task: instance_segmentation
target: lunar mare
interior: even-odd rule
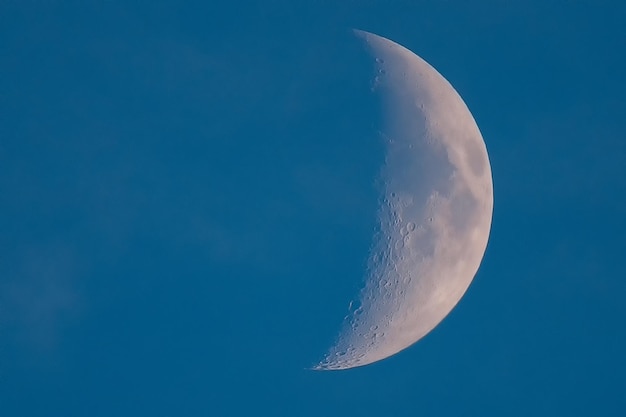
[[[375,90],[380,93],[385,114],[381,136],[386,142],[386,158],[380,173],[380,203],[378,215],[379,227],[373,239],[366,272],[366,281],[357,302],[353,302],[336,342],[316,369],[323,370],[345,369],[369,364],[389,357],[415,343],[440,323],[460,300],[476,274],[485,251],[490,231],[493,206],[493,190],[490,164],[482,136],[468,108],[454,89],[433,67],[409,50],[390,40],[367,32],[355,31],[367,44],[375,59],[377,74],[374,80]]]

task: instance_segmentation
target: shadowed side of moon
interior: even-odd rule
[[[367,265],[365,284],[357,301],[353,302],[336,342],[316,369],[323,370],[346,369],[369,364],[391,356],[416,342],[437,326],[454,307],[466,291],[477,271],[485,251],[490,230],[493,205],[493,191],[490,165],[485,145],[476,123],[464,102],[449,83],[431,66],[409,50],[385,38],[363,31],[354,32],[364,40],[375,59],[377,73],[374,79],[374,89],[383,102],[384,125],[380,135],[386,143],[385,162],[380,172],[380,203],[378,213],[378,228],[374,236]]]

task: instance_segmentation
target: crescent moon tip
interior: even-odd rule
[[[315,364],[317,365],[310,366],[303,368],[304,370],[311,371],[316,371],[320,370],[320,364]]]
[[[372,35],[371,33],[360,29],[354,28],[352,28],[352,31],[354,35],[363,39],[367,40],[367,38],[371,35]]]

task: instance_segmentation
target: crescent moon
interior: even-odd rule
[[[459,302],[476,274],[486,249],[491,226],[493,206],[493,188],[491,170],[485,143],[472,115],[459,95],[445,78],[425,61],[406,48],[388,39],[363,31],[355,30],[356,35],[364,39],[375,60],[377,71],[374,84],[382,99],[385,119],[382,135],[386,142],[386,158],[380,173],[380,204],[378,214],[379,226],[374,236],[368,261],[365,284],[357,301],[352,303],[337,340],[314,370],[340,370],[366,365],[389,357],[417,342],[439,324]]]

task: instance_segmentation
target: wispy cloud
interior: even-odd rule
[[[0,327],[4,328],[4,335],[9,339],[3,343],[15,342],[37,350],[48,350],[54,348],[58,342],[63,327],[76,313],[79,303],[79,297],[75,287],[77,268],[76,256],[72,250],[63,244],[53,244],[46,246],[30,247],[22,251],[12,263],[2,262],[3,276],[0,286]]]

